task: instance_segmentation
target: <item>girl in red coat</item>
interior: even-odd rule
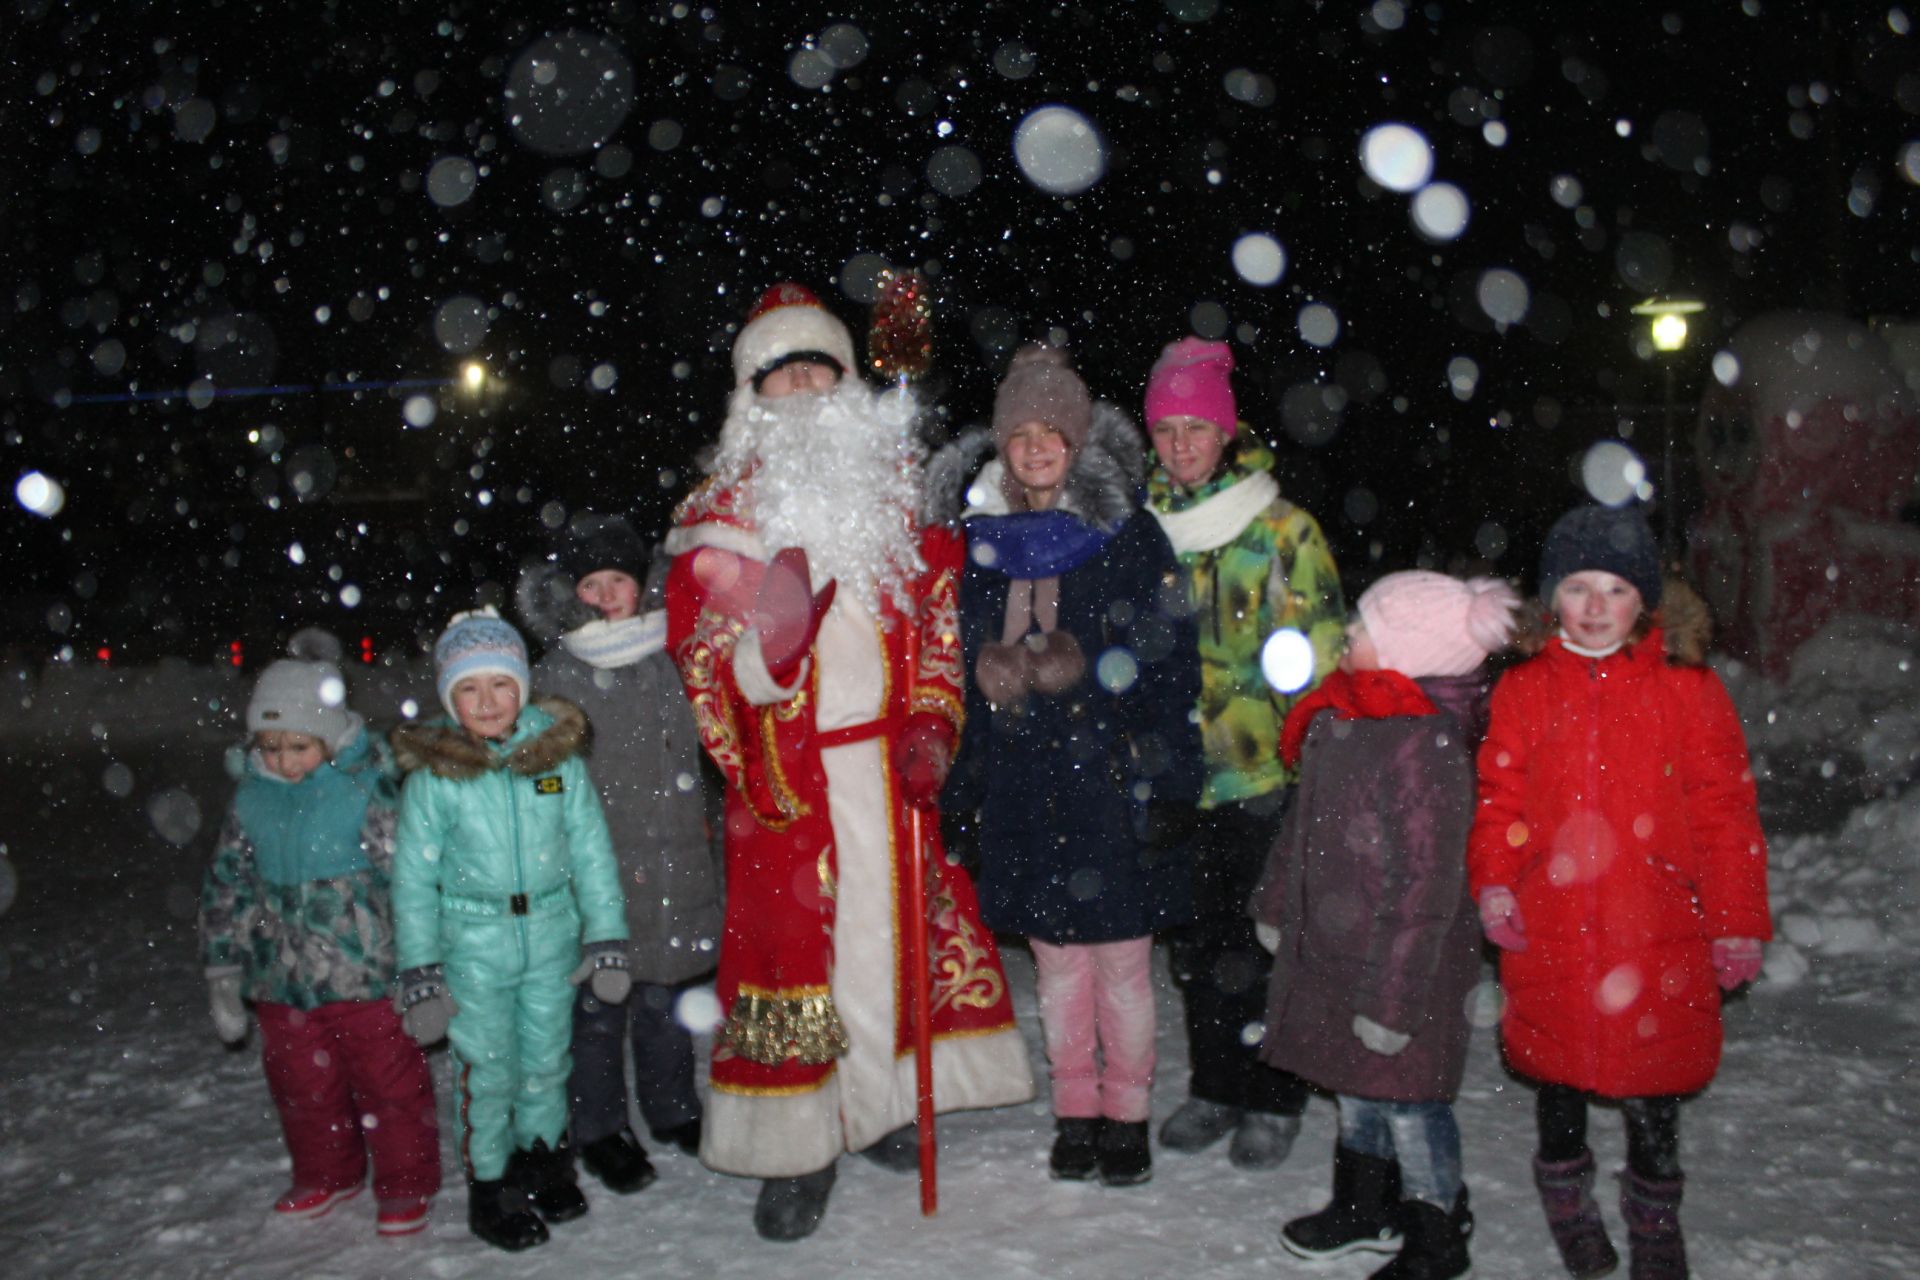
[[[1704,664],[1705,618],[1692,594],[1671,583],[1664,611],[1658,547],[1638,510],[1585,506],[1568,513],[1551,529],[1541,557],[1541,593],[1559,626],[1540,654],[1507,674],[1494,692],[1488,734],[1477,756],[1481,803],[1469,843],[1470,878],[1487,938],[1502,949],[1503,1041],[1509,1064],[1538,1083],[1536,1181],[1555,1242],[1573,1276],[1605,1275],[1619,1262],[1592,1196],[1595,1163],[1585,1137],[1589,1097],[1617,1100],[1625,1114],[1629,1150],[1620,1208],[1629,1232],[1634,1280],[1663,1280],[1688,1274],[1678,1216],[1683,1180],[1677,1157],[1679,1101],[1712,1081],[1721,1055],[1720,998],[1757,975],[1767,937],[1766,856],[1742,731],[1724,687]]]

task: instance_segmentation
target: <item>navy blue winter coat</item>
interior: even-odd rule
[[[941,803],[949,813],[978,816],[979,886],[984,919],[994,928],[1058,944],[1133,939],[1186,921],[1191,915],[1190,864],[1184,847],[1154,848],[1146,839],[1146,796],[1157,805],[1191,808],[1197,801],[1203,776],[1198,729],[1192,717],[1200,682],[1194,626],[1171,545],[1151,515],[1136,509],[1089,559],[1059,576],[1058,629],[1075,636],[1087,666],[1078,683],[1059,694],[1029,693],[1017,704],[991,706],[975,678],[981,647],[1000,640],[1010,579],[973,552],[985,521],[1019,516],[969,518],[970,552],[960,595],[963,643],[968,672],[966,730]]]

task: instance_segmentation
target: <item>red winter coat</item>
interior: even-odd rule
[[[1501,954],[1504,1048],[1513,1068],[1530,1077],[1616,1098],[1687,1093],[1705,1086],[1716,1073],[1721,1051],[1720,995],[1708,953],[1716,937],[1771,937],[1766,894],[1766,855],[1742,730],[1723,686],[1710,669],[1670,664],[1657,631],[1603,660],[1583,659],[1554,638],[1540,655],[1506,674],[1493,695],[1489,729],[1478,755],[1480,802],[1468,849],[1473,892],[1503,884],[1516,894],[1529,948]]]

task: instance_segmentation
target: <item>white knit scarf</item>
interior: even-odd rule
[[[666,615],[664,610],[656,610],[618,621],[596,620],[563,635],[560,642],[568,653],[597,669],[613,669],[632,665],[666,647]]]
[[[1269,473],[1261,471],[1252,474],[1179,513],[1152,510],[1177,555],[1207,552],[1234,542],[1244,528],[1280,496],[1279,486]]]

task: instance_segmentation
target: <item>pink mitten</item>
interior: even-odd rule
[[[1480,918],[1486,939],[1500,949],[1517,952],[1527,950],[1528,943],[1516,898],[1506,886],[1489,886],[1481,892],[1478,904]]]
[[[1761,971],[1763,956],[1762,943],[1757,939],[1741,937],[1718,938],[1712,942],[1710,954],[1720,987],[1725,991],[1730,991],[1756,978]]]
[[[791,546],[776,553],[768,564],[759,589],[751,620],[760,637],[762,657],[772,678],[784,686],[811,647],[834,596],[837,584],[831,580],[817,594],[813,592],[806,552]]]

